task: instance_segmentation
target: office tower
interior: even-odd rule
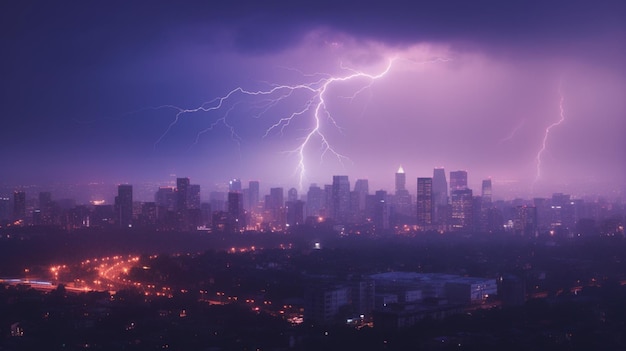
[[[331,217],[338,222],[347,222],[350,214],[350,184],[347,176],[337,175],[339,176],[333,176],[331,204]]]
[[[453,229],[458,230],[472,230],[473,208],[473,195],[471,189],[459,189],[451,192],[451,224]]]
[[[482,181],[482,188],[481,195],[484,203],[492,204],[492,184],[491,179],[486,179]]]
[[[467,189],[468,188],[467,183],[467,171],[460,170],[458,171],[451,171],[450,174],[450,191]]]
[[[226,231],[233,232],[238,232],[245,227],[245,213],[243,207],[243,193],[235,191],[228,192],[228,207],[229,227]]]
[[[442,225],[447,224],[447,220],[448,190],[448,186],[445,172],[444,168],[435,168],[433,172],[433,205],[434,215],[433,219],[435,223]]]
[[[325,184],[324,187],[323,210],[325,214],[325,216],[330,217],[332,217],[332,194],[333,188],[331,184]]]
[[[537,211],[536,207],[528,206],[522,205],[524,206],[517,206],[515,210],[514,226],[514,230],[516,235],[527,236],[536,236],[537,232]]]
[[[224,192],[212,191],[209,196],[210,206],[213,211],[226,211],[227,205],[226,206],[227,198],[227,194],[228,193]]]
[[[201,200],[200,191],[200,185],[196,184],[191,184],[190,186],[189,184],[188,201],[188,208],[191,209],[200,209]]]
[[[407,190],[406,189],[406,176],[402,166],[400,166],[398,170],[395,174],[395,193],[398,194],[398,192]]]
[[[307,216],[321,216],[321,210],[323,206],[324,196],[324,192],[320,187],[315,184],[311,184],[307,193],[307,201],[306,205],[307,211]]]
[[[418,225],[422,226],[430,226],[433,222],[433,178],[417,178],[417,221]]]
[[[491,179],[486,179],[482,181],[480,207],[475,215],[476,220],[475,222],[475,226],[479,231],[484,232],[492,232],[494,228],[490,223],[489,217],[493,207],[492,202],[492,184]]]
[[[6,196],[0,196],[0,221],[8,221],[11,217],[10,201],[10,197]]]
[[[286,206],[285,204],[286,210],[286,223],[290,226],[300,225],[304,223],[304,202],[301,200],[296,200],[294,201],[287,201]]]
[[[276,188],[270,188],[270,194],[266,196],[265,207],[266,212],[268,215],[268,219],[270,223],[277,227],[282,227],[284,224],[284,201],[283,188],[280,187]]]
[[[176,199],[177,197],[176,206],[176,210],[180,213],[188,209],[189,187],[190,183],[189,178],[177,178]]]
[[[13,198],[13,220],[25,220],[26,214],[26,196],[25,192],[21,191],[14,191]]]
[[[369,193],[369,185],[367,179],[357,179],[355,183],[354,192],[355,199],[353,201],[354,206],[353,211],[356,214],[357,222],[361,222],[365,219],[366,215],[365,216],[366,199]]]
[[[173,212],[175,209],[177,200],[176,195],[175,188],[171,187],[160,187],[155,194],[155,203],[157,207],[157,218],[161,221],[165,220],[168,212]]]
[[[252,212],[256,212],[259,202],[259,181],[249,181],[249,185],[248,187],[249,191],[248,202],[248,209]]]
[[[374,199],[375,203],[374,204],[372,220],[376,229],[376,231],[380,232],[386,230],[390,228],[390,210],[389,205],[387,201],[387,192],[383,190],[375,191]]]
[[[115,200],[116,213],[118,225],[123,228],[132,226],[133,210],[133,198],[132,185],[118,185],[118,194]]]
[[[400,166],[398,170],[395,174],[395,197],[393,197],[394,213],[396,214],[394,224],[406,224],[410,222],[409,218],[412,215],[411,210],[411,197],[406,187],[406,176],[402,167]]]
[[[294,188],[290,188],[288,191],[287,197],[287,201],[292,202],[296,202],[294,201],[298,200],[298,194],[296,189]]]
[[[229,180],[229,192],[242,192],[242,187],[241,180],[237,178],[236,178]]]
[[[41,219],[41,224],[53,224],[53,204],[52,197],[50,192],[39,192],[39,207],[41,216],[40,221]]]

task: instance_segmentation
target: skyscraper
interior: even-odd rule
[[[395,174],[395,195],[393,203],[395,207],[395,215],[396,213],[394,224],[405,224],[410,222],[409,217],[412,215],[411,210],[411,197],[406,187],[406,176],[401,165],[398,170]]]
[[[236,178],[229,180],[229,192],[242,192],[242,187],[241,180],[237,178]]]
[[[467,189],[468,188],[467,177],[467,171],[460,170],[458,171],[451,171],[450,174],[450,191]]]
[[[321,188],[315,184],[311,184],[307,193],[306,212],[306,216],[320,216],[323,203],[324,194]]]
[[[287,201],[292,202],[294,202],[298,200],[298,194],[296,189],[294,188],[290,188],[288,191],[287,197]]]
[[[492,184],[491,179],[486,179],[482,181],[482,189],[481,194],[483,203],[487,203],[491,204],[492,202]]]
[[[25,220],[26,214],[26,195],[24,191],[15,191],[13,195],[13,220]]]
[[[115,205],[118,225],[124,228],[132,226],[133,208],[133,196],[132,185],[118,185],[118,194],[115,200]]]
[[[251,212],[256,212],[259,202],[259,181],[249,181],[249,194],[248,201],[249,199],[248,207]]]
[[[390,211],[389,206],[387,202],[387,192],[383,190],[380,190],[375,192],[374,198],[375,200],[373,211],[373,222],[377,232],[381,232],[390,229]]]
[[[338,175],[333,177],[332,191],[331,204],[332,208],[331,215],[334,220],[338,222],[344,222],[348,221],[350,214],[350,185],[349,181],[348,176]]]
[[[190,183],[189,178],[177,178],[176,199],[177,199],[176,204],[176,210],[180,213],[188,209],[189,187]]]
[[[445,172],[444,168],[435,168],[433,172],[433,206],[434,216],[433,218],[434,222],[441,225],[445,225],[447,221],[447,216],[448,212],[447,208],[448,202],[448,186]]]
[[[234,232],[239,232],[243,228],[245,228],[245,213],[243,207],[243,194],[240,192],[232,191],[228,193],[228,206],[229,228],[227,228],[227,231]]]
[[[395,174],[395,193],[397,194],[402,191],[406,191],[406,176],[402,166],[400,166],[398,170]]]
[[[189,184],[188,203],[188,208],[191,209],[200,209],[201,200],[200,193],[200,185],[196,184],[191,184],[190,186]]]
[[[417,178],[417,221],[420,226],[427,226],[433,224],[433,178]]]
[[[464,189],[458,189],[451,192],[451,224],[453,229],[458,230],[469,230],[472,228],[473,212],[473,197],[472,190],[466,188]]]

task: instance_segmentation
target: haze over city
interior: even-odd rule
[[[626,108],[624,101],[626,46],[623,2],[615,1],[505,4],[497,1],[420,3],[388,2],[373,5],[357,2],[296,4],[285,2],[267,4],[244,2],[186,7],[168,3],[132,4],[26,4],[3,5],[1,46],[5,49],[2,68],[3,130],[0,178],[5,185],[103,182],[111,184],[173,181],[172,175],[190,177],[207,189],[232,179],[259,180],[263,186],[295,187],[304,192],[311,183],[326,184],[336,174],[369,179],[371,189],[393,189],[393,174],[401,164],[409,177],[409,190],[414,193],[414,178],[432,176],[433,167],[468,171],[470,187],[478,189],[482,180],[492,177],[495,196],[504,198],[546,196],[558,190],[580,196],[591,194],[624,196]]]

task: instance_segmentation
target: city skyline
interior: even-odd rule
[[[333,175],[348,175],[351,180],[369,179],[371,189],[394,189],[393,171],[402,164],[413,194],[416,178],[431,176],[433,167],[469,171],[468,186],[478,193],[482,179],[493,179],[495,197],[546,196],[556,191],[583,194],[624,195],[626,164],[626,108],[623,103],[625,46],[624,5],[618,2],[567,2],[508,4],[486,1],[476,3],[414,4],[397,1],[382,5],[316,3],[308,6],[280,2],[266,6],[246,2],[199,7],[193,10],[166,3],[152,2],[147,15],[140,5],[56,6],[4,5],[6,37],[1,39],[8,52],[3,70],[4,132],[0,157],[7,166],[0,169],[0,179],[7,185],[104,182],[112,183],[168,182],[171,174],[188,177],[207,187],[234,178],[259,180],[263,187],[295,187],[302,192],[312,183],[327,184]],[[274,95],[267,93],[283,85]]]

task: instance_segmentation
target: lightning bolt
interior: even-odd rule
[[[508,136],[505,137],[498,142],[498,144],[501,144],[512,139],[516,134],[524,125],[526,120],[524,119],[519,123],[518,123]]]
[[[196,108],[186,109],[171,105],[162,105],[154,109],[172,109],[176,111],[174,118],[155,143],[155,147],[163,140],[185,115],[200,112],[217,112],[221,111],[222,115],[207,128],[198,133],[192,146],[197,144],[203,134],[213,130],[221,125],[230,131],[231,138],[239,145],[242,139],[237,133],[235,128],[230,121],[232,111],[243,103],[246,98],[260,98],[260,100],[248,101],[252,109],[256,109],[256,113],[251,113],[252,117],[259,118],[268,113],[272,108],[294,96],[296,92],[304,92],[307,96],[305,102],[297,109],[289,114],[278,119],[266,129],[262,137],[265,138],[273,134],[282,135],[294,120],[310,116],[312,124],[307,130],[296,147],[284,152],[297,155],[297,162],[294,173],[298,178],[299,189],[303,189],[307,165],[305,153],[317,139],[320,146],[320,162],[328,155],[332,155],[342,164],[350,159],[333,147],[327,136],[323,132],[322,127],[327,124],[341,131],[341,127],[327,106],[329,90],[332,86],[351,81],[358,81],[363,84],[348,98],[353,99],[370,88],[375,81],[387,75],[398,58],[392,57],[387,60],[386,66],[376,73],[369,73],[340,65],[344,75],[334,75],[322,73],[306,74],[294,69],[289,69],[301,74],[306,82],[295,84],[269,84],[268,89],[256,90],[250,90],[240,87],[233,89],[224,95],[203,103]],[[449,61],[449,59],[439,58],[420,62],[407,58],[403,59],[415,64],[424,64]]]
[[[538,152],[536,158],[536,175],[535,179],[533,183],[533,189],[536,182],[540,179],[541,175],[542,156],[546,149],[549,136],[552,129],[560,125],[565,121],[564,104],[564,97],[562,91],[562,85],[563,84],[559,83],[558,91],[560,99],[559,100],[559,115],[560,117],[558,121],[554,122],[548,126],[545,130],[541,148]]]

